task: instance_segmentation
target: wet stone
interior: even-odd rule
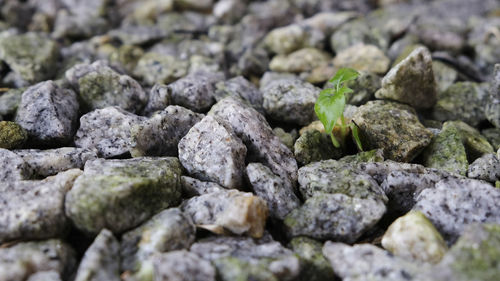
[[[193,178],[186,176],[181,176],[181,183],[183,190],[183,195],[190,197],[197,196],[214,192],[219,191],[223,191],[225,188],[216,183],[212,182],[203,181]]]
[[[28,179],[32,177],[33,171],[28,164],[24,161],[22,157],[11,151],[6,149],[0,148],[0,161],[2,168],[0,171],[0,183],[6,182],[5,183],[18,181]]]
[[[335,275],[330,264],[322,254],[323,243],[307,237],[295,237],[290,242],[290,248],[298,255],[302,265],[301,276],[300,274],[299,280],[322,281],[335,280]]]
[[[319,49],[313,48],[305,48],[294,52],[287,55],[277,55],[270,61],[269,66],[270,71],[298,73],[303,72],[310,71],[315,68],[322,65],[331,60],[331,56],[327,53]]]
[[[0,121],[0,148],[8,149],[12,149],[21,147],[26,141],[28,137],[27,132],[20,126],[17,123],[8,121]]]
[[[500,64],[496,64],[494,70],[492,78],[490,82],[489,94],[487,100],[485,108],[485,113],[486,117],[496,128],[500,128],[500,70]]]
[[[219,82],[216,85],[215,100],[219,101],[227,96],[236,96],[248,102],[258,111],[263,114],[264,113],[263,104],[263,99],[262,92],[254,85],[250,81],[246,80],[243,76],[238,76],[228,80]]]
[[[105,227],[115,233],[121,233],[138,225],[146,220],[159,211],[179,203],[181,194],[180,179],[182,168],[177,158],[166,157],[164,158],[138,158],[122,160],[107,160],[99,159],[86,162],[83,174],[75,182],[70,192],[66,195],[65,208],[66,216],[70,218],[74,225],[83,232],[95,235]]]
[[[178,105],[183,106],[197,112],[202,112],[208,110],[215,102],[214,92],[216,91],[215,84],[220,81],[225,77],[220,73],[199,72],[195,72],[184,77],[169,85],[170,90],[171,88],[172,103]]]
[[[389,68],[390,62],[389,58],[386,57],[382,50],[380,50],[377,46],[371,45],[357,44],[339,52],[333,60],[333,64],[337,67],[347,67],[355,69],[361,71],[371,72],[377,74],[385,74]]]
[[[27,131],[30,141],[43,146],[51,146],[68,143],[71,139],[76,129],[79,106],[76,95],[72,90],[59,88],[54,81],[45,81],[30,87],[24,92],[16,114],[16,122]]]
[[[500,180],[500,161],[496,154],[486,154],[481,157],[477,159],[472,163],[470,165],[468,169],[467,176],[471,178],[487,181],[493,183]]]
[[[180,281],[216,281],[216,271],[213,265],[208,261],[199,257],[198,255],[184,250],[179,251],[173,251],[155,256],[153,261],[154,271],[154,280],[161,281],[179,280]]]
[[[138,61],[136,66],[133,72],[135,76],[140,78],[148,85],[161,84],[165,84],[173,82],[178,79],[184,77],[187,73],[189,65],[187,61],[180,60],[174,56],[161,54],[152,52],[147,52]]]
[[[294,145],[294,154],[296,159],[298,163],[302,165],[306,165],[313,162],[330,159],[338,159],[342,155],[342,151],[334,147],[331,143],[330,136],[317,130],[308,130],[301,135],[296,141]]]

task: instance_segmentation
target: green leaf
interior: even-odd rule
[[[357,146],[360,151],[363,151],[361,140],[360,141],[359,135],[358,128],[356,124],[354,123],[350,123],[351,130],[352,134],[352,136]]]
[[[343,113],[345,105],[345,96],[341,93],[334,92],[332,95],[331,91],[323,90],[320,94],[318,99],[315,105],[315,111],[317,116],[324,126],[327,133],[331,133],[337,121]]]
[[[337,72],[334,77],[329,80],[329,82],[334,84],[335,89],[336,89],[340,88],[341,84],[348,81],[356,79],[359,75],[359,74],[356,70],[349,68],[342,68],[337,71]]]

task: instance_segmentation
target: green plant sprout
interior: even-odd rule
[[[324,125],[325,131],[329,133],[333,145],[337,148],[344,148],[346,139],[349,133],[349,127],[352,133],[352,136],[359,150],[363,151],[358,131],[358,128],[354,122],[347,123],[343,114],[346,102],[345,94],[353,92],[353,90],[344,85],[345,82],[356,79],[359,75],[359,74],[356,70],[348,68],[340,68],[337,72],[329,81],[335,87],[322,90],[315,104],[315,112],[321,122]],[[339,133],[338,137],[334,135],[334,128],[338,128]],[[338,121],[340,117],[340,125]]]

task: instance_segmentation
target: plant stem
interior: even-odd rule
[[[339,142],[337,140],[333,134],[333,130],[331,133],[330,131],[330,136],[332,143],[335,146],[333,147],[339,148],[340,146]]]

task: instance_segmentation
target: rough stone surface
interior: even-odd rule
[[[119,242],[108,229],[103,229],[95,239],[85,253],[80,264],[74,280],[77,281],[98,281],[102,280],[117,281],[122,280],[120,279],[119,260]]]
[[[496,181],[500,180],[500,161],[496,154],[486,154],[481,157],[477,159],[469,166],[467,174],[468,177],[486,181],[494,183]]]
[[[358,106],[364,104],[370,100],[373,96],[376,91],[381,87],[381,78],[377,75],[371,72],[359,71],[360,75],[354,80],[348,81],[345,85],[353,90],[354,92],[346,94],[346,103],[349,104]],[[326,83],[325,87],[332,87],[330,83]]]
[[[8,149],[12,149],[21,147],[25,143],[28,138],[27,132],[21,126],[14,122],[6,121],[0,121],[0,148]]]
[[[308,28],[303,24],[292,24],[287,26],[275,28],[268,33],[264,39],[264,43],[268,49],[277,54],[281,54],[285,55],[305,47],[322,47],[321,45],[324,40],[325,34],[318,29],[314,28]]]
[[[298,163],[302,165],[306,165],[313,162],[330,159],[338,159],[342,154],[342,150],[336,148],[331,144],[331,140],[329,135],[313,129],[305,132],[297,139],[294,145],[294,154],[296,159]]]
[[[133,157],[144,156],[177,156],[178,152],[178,142],[188,133],[189,129],[203,118],[202,114],[195,113],[190,110],[180,106],[167,106],[164,110],[156,112],[148,119],[139,124],[135,125],[131,128],[131,148],[130,152]]]
[[[321,50],[314,48],[304,48],[289,54],[290,55],[277,55],[270,61],[269,66],[270,71],[298,73],[303,72],[310,71],[315,68],[322,65],[331,60],[331,56],[327,53]]]
[[[77,132],[75,138],[75,145],[78,147],[92,150],[96,152],[98,156],[108,158],[123,155],[129,153],[131,144],[131,127],[142,122],[144,118],[125,111],[117,107],[108,107],[96,110],[83,115],[80,119],[80,127]]]
[[[238,76],[228,80],[219,82],[216,85],[215,99],[218,101],[228,96],[235,96],[240,98],[246,101],[252,105],[256,110],[263,114],[264,113],[263,104],[263,99],[262,92],[253,84],[242,76]]]
[[[212,182],[203,181],[193,178],[186,176],[181,176],[181,183],[183,190],[183,194],[187,197],[192,197],[210,193],[218,191],[223,191],[225,188],[216,183]]]
[[[151,89],[149,93],[149,98],[145,108],[143,112],[145,116],[150,116],[156,111],[160,111],[165,109],[171,102],[171,89],[167,85],[159,84],[155,84]]]
[[[273,132],[281,141],[283,143],[291,150],[293,150],[294,144],[294,143],[298,137],[298,132],[294,129],[293,128],[290,132],[286,132],[283,128],[278,127],[274,127],[276,128],[273,128]]]
[[[450,127],[455,127],[459,131],[461,138],[466,150],[468,160],[471,162],[485,154],[494,153],[493,148],[486,138],[480,134],[478,130],[465,123],[461,121],[448,121],[443,124],[443,131]]]
[[[433,134],[420,123],[413,110],[407,106],[391,102],[377,101],[372,101],[360,107],[354,115],[353,120],[359,128],[360,132],[365,139],[362,144],[368,144],[367,147],[380,148],[384,149],[384,153],[385,157],[393,160],[404,162],[409,162],[430,143]]]
[[[122,160],[107,160],[99,159],[87,162],[83,173],[75,182],[72,189],[67,193],[65,203],[65,212],[77,228],[89,234],[96,234],[105,227],[115,233],[120,233],[134,227],[148,219],[155,213],[178,203],[181,195],[180,178],[183,169],[176,158],[166,157],[164,158],[138,158]]]
[[[234,133],[232,129],[226,122],[209,115],[205,117],[190,129],[188,133],[181,139],[178,146],[179,152],[179,159],[186,170],[192,175],[203,180],[213,181],[229,188],[237,188],[242,186],[242,178],[245,165],[245,159],[247,150],[245,146],[241,141]]]
[[[30,277],[26,280],[29,281],[62,281],[60,274],[56,271],[50,270],[52,271],[43,271],[35,273],[29,276]]]
[[[433,71],[431,53],[425,48],[417,48],[406,58],[390,70],[382,80],[382,88],[375,93],[375,97],[382,99],[388,99],[408,104],[416,108],[430,108],[435,105],[437,98],[437,91]]]
[[[142,78],[145,83],[149,85],[170,83],[186,75],[188,70],[188,62],[180,60],[173,56],[151,52],[147,52],[138,61],[136,67],[133,72],[135,76]]]
[[[434,75],[437,86],[438,93],[444,91],[456,81],[458,77],[458,72],[453,68],[442,62],[436,60],[432,62],[433,70]]]
[[[385,74],[389,68],[390,60],[385,55],[377,46],[371,45],[357,44],[339,52],[333,60],[333,64],[337,67],[341,68],[344,67],[352,68],[361,71],[365,71],[374,73],[379,74]]]
[[[301,274],[298,280],[322,281],[333,280],[335,279],[335,275],[331,266],[322,253],[323,244],[313,239],[306,237],[296,237],[291,240],[289,246],[300,258],[302,266]]]
[[[184,77],[169,85],[171,91],[172,103],[178,105],[182,106],[197,112],[207,111],[215,102],[214,93],[216,89],[214,85],[225,77],[220,73],[200,72],[195,72]]]
[[[11,89],[7,91],[2,94],[0,94],[0,117],[4,116],[4,120],[7,117],[15,115],[17,108],[20,102],[22,97],[22,93],[24,92],[25,88],[19,88],[15,89]]]
[[[184,250],[174,251],[155,256],[153,263],[154,267],[154,280],[161,281],[169,281],[173,280],[178,281],[216,281],[216,271],[212,264],[208,261],[199,257],[198,255]]]
[[[500,70],[500,64],[496,64],[494,70],[492,78],[490,81],[489,96],[488,96],[485,108],[485,113],[486,117],[496,128],[500,128]]]
[[[79,106],[76,95],[72,90],[59,88],[53,81],[45,81],[30,87],[24,92],[16,114],[16,122],[26,130],[31,141],[38,144],[46,146],[53,146],[57,144],[64,144],[70,141],[76,129]]]
[[[13,182],[31,178],[33,173],[33,171],[21,157],[13,152],[6,149],[0,148],[0,161],[2,168],[0,171],[0,182]]]
[[[496,150],[500,149],[500,128],[491,128],[483,130],[482,129],[481,133],[493,147],[494,150]]]

